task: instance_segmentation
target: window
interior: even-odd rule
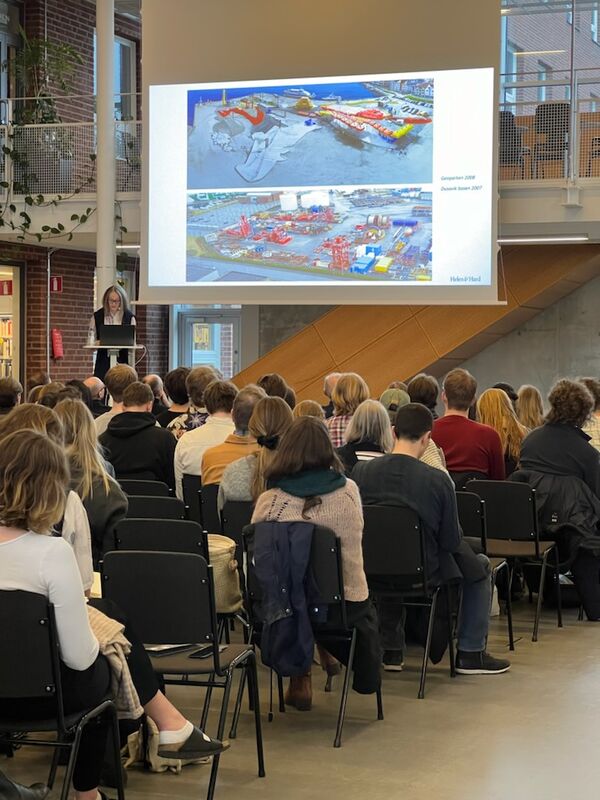
[[[119,37],[115,37],[114,46],[114,106],[115,120],[133,120],[137,117],[136,96],[136,42]],[[96,43],[96,35],[94,31],[94,94],[96,94],[96,76],[97,72]]]
[[[599,45],[598,17],[599,15],[598,8],[594,8],[591,13],[591,37],[593,42]]]
[[[513,103],[517,101],[517,91],[515,87],[510,85],[518,80],[519,73],[522,72],[522,66],[517,55],[521,50],[516,44],[510,41],[506,41],[506,46],[503,50],[503,65],[502,63],[505,84],[510,84],[503,89],[503,101],[506,103]]]
[[[553,72],[552,68],[547,64],[540,60],[539,59],[538,64],[537,78],[539,82],[544,82],[551,81]],[[551,99],[551,87],[547,85],[538,85],[537,97],[538,101],[543,102]]]

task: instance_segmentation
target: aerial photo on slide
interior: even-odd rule
[[[420,186],[403,187],[296,191],[220,192],[189,192],[187,208],[187,282],[230,282],[357,281],[430,282],[432,278],[432,192]]]
[[[406,80],[323,83],[314,84],[189,90],[188,98],[188,190],[292,186],[432,183],[434,79],[419,78]]]

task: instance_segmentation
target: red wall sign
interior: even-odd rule
[[[0,280],[0,296],[13,296],[13,280]]]
[[[63,289],[63,276],[52,276],[50,279],[50,291],[53,293],[62,293]]]

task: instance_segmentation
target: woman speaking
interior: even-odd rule
[[[135,317],[130,309],[128,296],[124,289],[118,284],[114,284],[106,289],[103,296],[102,305],[91,317],[89,327],[89,335],[90,341],[97,342],[100,338],[101,325],[136,325]],[[94,370],[94,375],[102,380],[110,366],[108,351],[104,348],[99,348],[97,352]],[[117,359],[119,363],[128,363],[128,355],[127,350],[120,350]]]

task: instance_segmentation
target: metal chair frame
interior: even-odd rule
[[[161,481],[126,479],[119,479],[118,482],[125,494],[129,496],[143,496],[166,497],[172,496],[172,493],[167,484]]]

